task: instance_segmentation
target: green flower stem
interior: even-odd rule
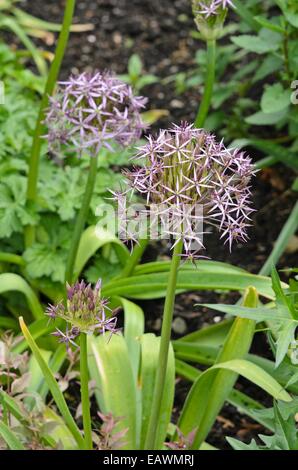
[[[18,255],[10,253],[4,252],[0,252],[0,262],[15,264],[20,266],[24,266],[25,264],[25,263],[22,257]]]
[[[215,76],[216,52],[216,39],[207,40],[207,67],[205,80],[203,97],[195,120],[195,128],[203,128],[209,109],[212,97],[213,88]]]
[[[269,275],[273,267],[277,263],[284,251],[292,235],[294,235],[298,227],[298,203],[297,201],[291,213],[283,227],[274,245],[274,247],[270,255],[263,266],[259,273],[261,275]]]
[[[69,253],[66,265],[65,281],[72,285],[73,279],[75,262],[78,250],[80,240],[84,227],[87,218],[91,200],[95,184],[97,171],[97,156],[90,156],[90,164],[89,171],[82,203],[79,213],[77,217],[75,225]]]
[[[74,12],[76,0],[67,0],[62,27],[57,44],[55,56],[50,68],[44,92],[42,98],[33,138],[33,142],[31,152],[29,163],[29,167],[27,187],[27,203],[34,204],[37,198],[37,189],[39,166],[40,154],[42,142],[42,137],[45,133],[43,122],[45,117],[45,111],[48,105],[49,96],[53,94],[54,89],[64,55],[68,40]],[[35,227],[28,225],[25,229],[25,243],[28,248],[35,240]]]
[[[146,239],[141,239],[136,244],[128,261],[120,275],[121,278],[125,277],[129,277],[132,274],[135,267],[139,262],[148,244],[148,240]]]
[[[160,411],[164,389],[169,347],[171,336],[171,331],[175,298],[178,270],[181,259],[180,257],[183,247],[183,241],[180,239],[174,248],[169,275],[166,295],[164,307],[159,356],[154,391],[151,413],[145,445],[145,449],[150,450],[155,450],[155,437],[158,424]]]
[[[80,370],[81,392],[82,413],[83,419],[83,423],[85,446],[87,450],[92,449],[92,435],[91,420],[90,409],[89,390],[88,383],[89,381],[88,366],[87,335],[84,333],[80,333]]]

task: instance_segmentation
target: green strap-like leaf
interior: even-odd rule
[[[42,371],[44,378],[48,385],[54,400],[60,412],[64,419],[65,423],[74,437],[80,449],[84,449],[84,441],[80,432],[69,410],[64,397],[57,383],[57,382],[50,369],[43,358],[41,353],[37,345],[24,322],[22,317],[19,318],[20,326],[23,334]]]
[[[122,265],[124,265],[129,256],[129,251],[114,234],[112,234],[105,230],[94,226],[89,226],[83,233],[81,237],[77,254],[74,271],[75,273],[75,278],[78,278],[83,269],[87,262],[96,252],[100,248],[107,244],[112,243],[117,251],[118,256],[120,261]]]
[[[269,429],[269,430],[273,430],[272,422],[268,419],[264,419],[261,415],[256,417],[256,410],[261,410],[265,408],[261,404],[244,393],[234,388],[230,393],[227,399],[227,401],[240,411],[253,419]],[[176,367],[176,374],[194,383],[203,372],[192,366],[180,360],[176,359],[175,363]]]
[[[179,427],[184,434],[186,434],[193,430],[198,424],[204,412],[200,407],[200,397],[210,393],[210,388],[214,374],[218,370],[222,369],[231,371],[244,377],[260,387],[276,399],[288,402],[292,400],[291,396],[285,391],[277,381],[259,367],[249,361],[237,359],[220,364],[216,364],[203,373],[194,384],[185,403],[179,423]]]
[[[120,298],[119,301],[122,306],[124,310],[124,338],[127,344],[128,351],[135,379],[137,379],[139,369],[140,355],[140,339],[144,332],[144,312],[139,306],[132,302],[124,298]]]
[[[25,295],[29,307],[35,319],[44,318],[44,313],[43,309],[38,300],[34,292],[26,281],[20,276],[16,274],[12,273],[4,273],[0,275],[0,294],[11,291],[16,291],[20,292]]]
[[[19,405],[14,398],[9,395],[3,390],[0,389],[0,400],[3,407],[5,409],[11,413],[20,423],[27,423],[27,419]]]
[[[222,273],[226,274],[227,272],[236,273],[247,273],[244,269],[231,265],[227,263],[208,260],[201,260],[195,265],[190,262],[185,262],[180,266],[179,271],[191,271],[195,273],[200,272]],[[171,261],[155,261],[146,263],[136,266],[134,270],[134,274],[147,274],[161,272],[169,272]]]
[[[146,334],[142,336],[141,343],[142,347],[141,368],[139,382],[139,386],[142,396],[142,418],[141,441],[141,449],[144,449],[145,440],[149,422],[152,403],[152,396],[154,392],[154,387],[156,376],[156,372],[158,365],[160,338],[152,334]],[[165,390],[162,401],[158,426],[155,439],[155,445],[157,449],[161,449],[165,440],[168,426],[170,422],[173,405],[174,396],[175,370],[174,356],[172,346],[169,351],[167,372],[166,373]]]
[[[177,288],[177,292],[200,290],[226,290],[243,291],[250,286],[254,286],[259,294],[269,299],[274,299],[274,293],[272,290],[270,278],[247,273],[235,272],[227,272],[223,275],[222,271],[220,272],[201,269],[198,267],[197,271],[185,270],[181,270],[178,275]],[[138,299],[151,299],[164,297],[165,295],[168,278],[168,272],[157,272],[159,273],[139,275],[112,281],[103,287],[103,294],[106,296],[123,296]]]
[[[127,345],[122,335],[118,334],[112,335],[112,338],[108,333],[97,337],[92,336],[88,337],[89,347],[89,359],[88,364],[90,372],[90,376],[95,382],[95,394],[97,402],[101,412],[106,413],[111,413],[116,418],[121,418],[115,429],[115,432],[127,429],[127,431],[123,438],[123,449],[136,449],[137,438],[136,425],[136,386],[130,361]]]
[[[29,327],[28,328],[32,337],[35,339],[37,339],[42,336],[50,333],[53,329],[53,324],[49,323],[48,319],[44,314],[42,318],[31,323]],[[25,339],[16,344],[13,348],[13,352],[20,354],[25,350],[27,349],[28,345]],[[58,321],[55,325],[59,327],[59,319]]]
[[[47,73],[47,65],[42,55],[35,46],[26,33],[24,29],[20,27],[18,23],[11,17],[4,17],[1,21],[0,26],[9,29],[15,33],[23,44],[28,50],[32,56],[41,75],[45,76]]]

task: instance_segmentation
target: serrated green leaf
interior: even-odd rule
[[[279,46],[277,43],[268,43],[265,39],[258,36],[250,35],[242,35],[240,36],[232,36],[231,38],[232,42],[238,46],[251,52],[254,52],[258,54],[263,54],[268,52],[277,50]]]

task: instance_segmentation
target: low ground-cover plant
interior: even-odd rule
[[[133,94],[132,88],[109,72],[82,73],[57,84],[58,75],[67,43],[75,2],[68,0],[55,55],[46,81],[25,69],[18,59],[23,55],[2,46],[0,53],[4,64],[0,77],[6,85],[6,103],[0,107],[0,118],[4,128],[0,171],[4,177],[0,183],[1,245],[0,262],[1,330],[13,330],[14,336],[4,335],[0,347],[1,413],[0,424],[1,448],[20,449],[210,449],[208,435],[226,400],[273,433],[272,438],[262,437],[261,449],[297,448],[293,417],[296,411],[297,373],[295,358],[297,315],[297,281],[282,283],[274,267],[297,227],[297,204],[285,225],[261,274],[252,274],[240,268],[208,259],[208,237],[203,241],[203,220],[220,233],[220,243],[226,243],[228,252],[235,243],[245,243],[252,227],[251,178],[257,172],[251,160],[242,150],[227,147],[204,128],[208,120],[219,67],[224,71],[228,62],[216,54],[216,41],[220,36],[230,7],[245,18],[250,29],[260,25],[271,33],[261,31],[251,44],[270,42],[272,32],[284,28],[274,50],[279,58],[281,45],[295,40],[295,12],[278,2],[284,17],[271,21],[253,15],[237,2],[223,1],[193,2],[196,23],[207,46],[207,57],[203,96],[194,125],[181,122],[148,138],[145,144],[138,142],[144,128],[142,110],[146,100]],[[203,304],[207,308],[227,314],[225,320],[171,342],[171,328],[176,293],[195,291],[236,292],[242,294],[237,305]],[[146,332],[144,312],[137,302],[143,299],[164,299],[161,337]],[[154,230],[168,238],[171,246],[171,260],[141,261]],[[275,400],[273,411],[239,390],[236,385],[239,374],[260,387]],[[172,422],[176,374],[192,383],[177,421]],[[266,331],[273,360],[249,353],[254,335]],[[141,65],[135,55],[129,65],[128,80],[136,91],[156,77],[141,81]],[[102,214],[108,201],[114,212],[108,214],[108,223],[118,213],[118,230],[108,230]],[[75,387],[77,382],[80,387],[76,416],[72,413],[70,384]],[[290,126],[289,143],[294,144],[292,116],[281,125]],[[271,103],[273,87],[265,90],[261,102]],[[128,217],[124,207],[132,201],[138,205]],[[142,222],[154,208],[154,216],[144,228]],[[14,103],[15,90],[22,90],[22,99]],[[230,439],[231,447],[240,449],[243,444]],[[124,327],[115,326],[118,316]],[[122,165],[127,167],[121,176],[119,170]],[[293,72],[289,61],[286,72]],[[253,441],[249,448],[259,447]]]

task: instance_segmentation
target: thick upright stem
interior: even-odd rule
[[[67,0],[62,27],[59,37],[55,53],[55,56],[50,68],[44,92],[42,98],[33,138],[33,142],[31,152],[29,163],[29,167],[27,187],[27,203],[35,203],[37,196],[37,189],[39,166],[40,155],[42,140],[42,136],[45,132],[43,123],[45,116],[45,111],[48,105],[49,96],[53,95],[53,92],[67,45],[75,7],[76,0]],[[33,243],[35,239],[35,230],[33,226],[27,226],[25,230],[25,242],[27,247]]]
[[[73,280],[75,263],[79,245],[80,240],[84,227],[88,214],[90,203],[92,196],[95,184],[97,169],[97,157],[91,155],[90,160],[90,164],[89,171],[82,203],[79,213],[77,217],[75,225],[69,253],[66,265],[65,281],[72,285]]]
[[[88,385],[89,379],[88,369],[87,342],[87,336],[85,333],[81,333],[80,338],[80,370],[81,392],[82,414],[83,418],[83,422],[84,436],[85,446],[88,450],[92,449],[92,436],[91,419],[90,410],[89,389]]]
[[[165,382],[168,359],[168,354],[170,342],[175,296],[178,270],[180,262],[180,256],[182,252],[183,242],[181,239],[175,246],[173,253],[169,275],[166,295],[164,307],[162,328],[158,364],[153,397],[151,413],[145,445],[145,449],[150,450],[155,450],[155,438],[157,429]]]
[[[216,51],[216,40],[212,39],[207,41],[207,67],[204,86],[204,91],[203,96],[195,121],[195,128],[203,128],[209,109],[212,97],[213,88],[215,76]]]

